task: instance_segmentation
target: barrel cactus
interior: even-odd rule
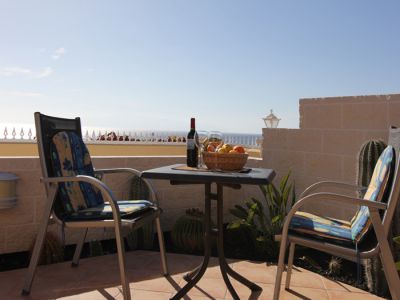
[[[368,186],[374,170],[375,165],[379,157],[387,145],[383,141],[379,140],[370,140],[363,144],[358,155],[358,164],[357,181],[358,185],[364,186]]]
[[[153,249],[155,231],[155,227],[153,222],[151,222],[146,224],[139,228],[131,230],[126,236],[126,240],[128,245],[129,250],[135,250],[139,248],[149,250]],[[143,179],[137,176],[133,176],[131,180],[130,185],[129,200],[145,200],[150,199],[150,190],[146,183],[145,183]]]
[[[357,184],[361,186],[368,186],[374,170],[374,168],[379,157],[386,147],[387,146],[382,140],[370,140],[363,144],[358,155],[358,163]],[[378,256],[370,259],[366,259],[364,262],[365,278],[369,291],[379,295],[384,295],[388,293],[388,288],[380,259]]]
[[[200,252],[204,250],[204,233],[205,229],[204,218],[204,213],[198,209],[187,209],[185,215],[181,216],[175,223],[172,230],[171,236],[173,244],[178,250],[184,251],[189,253],[193,253]]]

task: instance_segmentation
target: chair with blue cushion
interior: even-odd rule
[[[73,266],[77,267],[87,233],[88,228],[113,228],[115,232],[121,281],[124,299],[131,299],[128,279],[126,275],[124,243],[122,233],[123,228],[136,229],[155,221],[159,242],[163,274],[168,275],[163,236],[159,219],[161,211],[157,204],[156,194],[149,182],[139,178],[141,182],[149,191],[150,199],[134,200],[117,200],[110,189],[101,179],[104,174],[126,173],[132,176],[140,177],[140,172],[134,169],[126,168],[94,170],[91,158],[82,138],[80,118],[70,119],[58,118],[44,115],[36,112],[35,119],[38,146],[43,178],[41,179],[45,186],[47,195],[43,217],[39,228],[22,293],[26,295],[30,293],[32,284],[50,217],[66,228],[75,228],[81,230],[81,237],[76,247],[72,262]]]
[[[276,237],[281,242],[274,294],[274,300],[278,300],[287,247],[290,245],[285,288],[289,290],[295,246],[299,245],[312,248],[359,263],[361,259],[369,258],[380,255],[385,274],[392,298],[396,300],[400,300],[400,282],[388,241],[389,231],[400,193],[399,159],[395,164],[396,158],[395,149],[389,145],[382,153],[377,162],[369,185],[366,189],[363,198],[351,197],[334,193],[318,192],[319,189],[328,187],[341,188],[357,191],[365,188],[334,182],[320,182],[311,186],[302,193],[300,200],[296,203],[288,214],[284,224],[282,234]],[[352,204],[360,207],[354,216],[350,221],[345,221],[313,214],[298,210],[306,204],[320,202],[335,202],[339,204]]]

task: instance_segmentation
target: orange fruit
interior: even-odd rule
[[[207,152],[215,152],[215,147],[211,144],[210,143],[207,147]]]
[[[239,153],[245,153],[245,150],[243,146],[237,145],[233,147],[233,151],[234,150]]]

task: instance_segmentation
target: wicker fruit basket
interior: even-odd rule
[[[207,152],[203,152],[203,159],[204,163],[207,167],[207,168],[212,170],[215,169],[227,171],[237,171],[242,170],[247,161],[248,157],[248,153],[225,153]]]

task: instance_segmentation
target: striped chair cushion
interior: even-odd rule
[[[76,221],[99,220],[108,220],[113,219],[113,216],[110,204],[106,202],[96,206],[84,209],[74,212],[68,216],[67,221]],[[118,206],[120,211],[120,215],[122,219],[130,219],[138,217],[143,214],[149,211],[154,210],[154,206],[152,206],[152,203],[146,200],[124,200],[122,201],[118,201]]]
[[[73,132],[62,131],[54,135],[52,139],[51,150],[51,158],[54,174],[60,177],[81,175],[94,176],[94,171],[89,153],[86,146],[83,142],[82,138]],[[80,182],[68,182],[59,184],[59,198],[61,199],[64,212],[67,216],[79,210],[98,206],[104,203],[101,193],[94,187],[88,183]]]
[[[390,179],[394,169],[395,152],[392,146],[388,146],[382,153],[379,158],[375,166],[373,174],[369,185],[364,197],[365,200],[376,201],[382,201],[386,192],[387,188],[390,187]],[[369,217],[369,209],[365,206],[361,206],[351,221],[351,233],[353,241],[360,242],[361,240],[369,229],[371,225],[371,221]]]
[[[315,215],[310,213],[297,211],[293,217],[290,224],[290,230],[299,233],[319,238],[330,239],[333,241],[344,242],[352,242],[351,235],[351,231],[350,222],[348,222],[332,218],[327,218]]]
[[[289,227],[291,231],[319,238],[328,239],[332,242],[349,243],[359,243],[368,231],[371,225],[368,207],[362,206],[357,212],[350,222],[316,215],[304,212],[296,212],[292,219]],[[394,163],[395,156],[394,149],[389,145],[381,155],[376,164],[368,189],[364,196],[364,199],[374,201],[381,201],[383,198],[389,185]]]

